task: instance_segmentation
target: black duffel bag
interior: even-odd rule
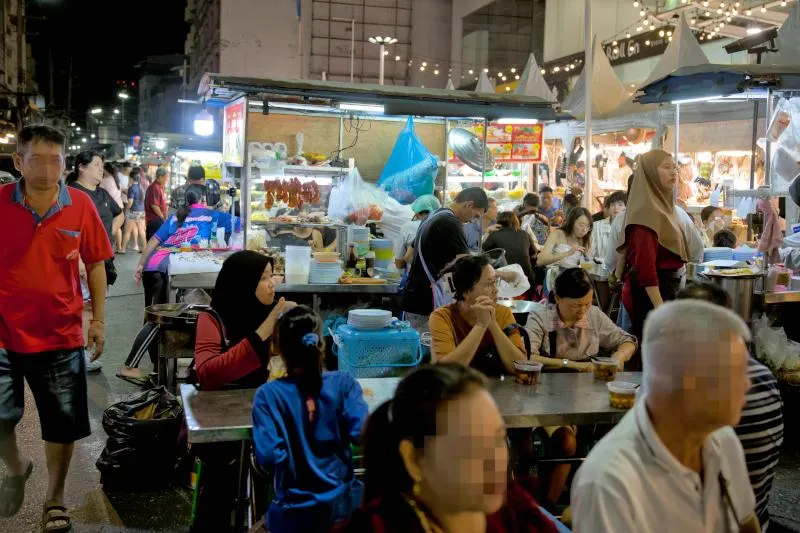
[[[102,423],[108,437],[106,445],[96,463],[101,475],[101,484],[109,491],[149,490],[165,487],[181,476],[180,466],[186,462],[187,448],[183,422],[184,412],[177,398],[162,387],[157,387],[132,398],[112,405],[104,411]]]

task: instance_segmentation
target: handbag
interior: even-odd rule
[[[415,249],[431,286],[433,294],[433,310],[449,304],[455,301],[454,295],[455,291],[452,285],[451,275],[447,274],[437,279],[435,279],[428,267],[422,252],[421,240],[423,227],[431,222],[442,214],[447,214],[448,209],[443,209],[436,212],[427,219],[419,229],[416,238]]]
[[[114,262],[114,258],[105,260],[104,264],[106,275],[106,281],[108,286],[114,285],[114,284],[118,277],[118,273],[115,266]]]

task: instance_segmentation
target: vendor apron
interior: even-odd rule
[[[629,273],[629,279],[633,308],[629,310],[633,326],[633,333],[639,341],[641,347],[644,321],[653,307],[652,303],[644,287],[639,284],[636,269],[632,268]],[[685,267],[678,270],[657,270],[660,291],[663,301],[674,300],[681,288]],[[642,371],[641,349],[638,350],[625,366],[628,371]]]

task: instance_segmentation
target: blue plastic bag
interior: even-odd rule
[[[414,132],[413,118],[409,116],[406,126],[399,134],[391,154],[384,167],[378,182],[378,186],[385,190],[388,194],[402,204],[411,204],[417,197],[428,194],[432,194],[434,190],[434,183],[438,168],[438,159],[432,154],[428,150]]]

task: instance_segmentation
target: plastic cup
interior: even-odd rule
[[[307,284],[309,279],[311,255],[311,248],[306,246],[287,246],[285,252],[285,278],[287,284]]]
[[[526,360],[524,361],[515,361],[514,366],[516,371],[515,380],[517,383],[525,385],[537,385],[539,381],[543,365],[541,363],[533,361]]]
[[[612,382],[616,379],[618,368],[618,362],[608,358],[593,358],[592,361],[594,369],[594,377],[596,380]]]
[[[609,391],[610,406],[613,408],[622,409],[628,409],[632,408],[635,402],[636,393],[639,387],[639,386],[633,383],[621,381],[613,381],[606,384]]]

